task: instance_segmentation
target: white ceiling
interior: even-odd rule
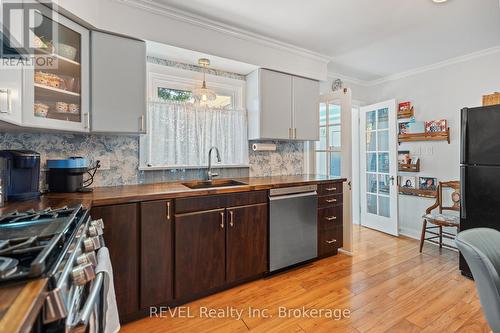
[[[435,4],[430,0],[248,0],[151,0],[151,1],[268,37],[332,57],[329,67],[329,71],[364,80],[372,80],[440,62],[452,58],[500,45],[500,8],[498,0],[450,0],[443,4]]]

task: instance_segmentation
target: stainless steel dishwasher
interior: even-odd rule
[[[270,232],[269,243],[270,257],[270,272],[276,271],[281,269],[317,257],[317,185],[301,186],[275,189],[271,189],[269,194],[270,204]]]

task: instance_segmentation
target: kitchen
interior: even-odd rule
[[[460,143],[460,123],[454,114],[431,115],[421,96],[384,87],[396,81],[376,83],[333,73],[330,69],[331,56],[216,22],[174,1],[96,1],[92,4],[62,0],[56,3],[32,1],[2,3],[3,17],[12,16],[3,24],[3,59],[35,56],[35,65],[2,65],[0,81],[0,155],[2,206],[0,210],[2,270],[0,332],[90,331],[95,332],[178,330],[207,331],[210,326],[222,331],[267,330],[313,330],[317,328],[364,331],[378,324],[390,331],[403,323],[362,316],[372,310],[357,303],[357,295],[377,304],[375,293],[388,290],[384,280],[402,281],[401,290],[408,288],[407,279],[421,264],[427,277],[436,270],[422,261],[443,262],[462,291],[477,301],[450,300],[449,307],[464,302],[468,317],[487,328],[476,294],[474,282],[460,275],[457,251],[440,249],[454,244],[445,242],[434,248],[427,237],[424,254],[417,253],[421,217],[438,196],[435,189],[411,189],[397,190],[398,145],[414,133],[396,133],[402,101],[414,100],[411,120],[448,118],[449,131],[438,129],[430,144],[404,143],[429,171],[438,152],[451,153]],[[466,98],[444,108],[457,113],[462,107],[478,105],[475,100],[499,86],[493,71],[483,85],[469,92]],[[463,11],[466,4],[436,4],[431,1],[423,6],[429,11]],[[495,63],[495,50],[451,62],[448,66],[481,60]],[[401,314],[404,324],[426,327],[415,306],[409,314]],[[461,179],[458,167],[434,171],[439,180]],[[405,302],[395,298],[381,303],[380,318]],[[358,157],[378,153],[375,172]],[[370,149],[368,140],[374,132],[379,142],[377,150]],[[357,124],[372,112],[378,115],[367,126]],[[376,175],[378,190],[368,190],[374,183],[364,173]],[[24,29],[31,46],[21,48]],[[27,27],[23,27],[22,13],[31,18]],[[250,10],[247,3],[237,10]],[[496,43],[495,35],[486,41]],[[451,283],[442,290],[453,290]]]

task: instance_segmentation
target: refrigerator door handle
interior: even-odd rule
[[[460,170],[461,175],[460,176],[460,218],[462,219],[466,219],[467,217],[466,204],[466,192],[467,172],[467,168],[465,167],[461,167]]]
[[[460,154],[460,163],[463,164],[467,164],[467,134],[468,112],[469,108],[463,108],[461,111],[461,130],[460,147],[461,145]]]

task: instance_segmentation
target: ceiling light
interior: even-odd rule
[[[431,0],[435,3],[444,3],[448,1],[449,0]]]
[[[210,64],[210,60],[205,58],[202,58],[198,60],[198,64],[203,68],[203,82],[201,87],[193,90],[193,97],[197,103],[204,103],[215,100],[217,96],[216,96],[215,92],[207,88],[205,76],[206,72],[206,70]]]

